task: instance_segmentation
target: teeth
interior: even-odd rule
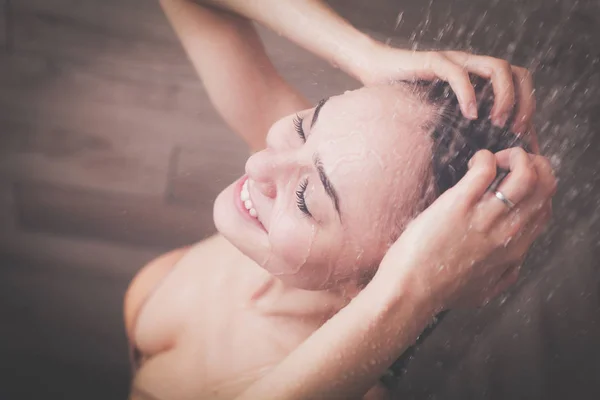
[[[249,198],[249,193],[247,189],[245,188],[243,188],[240,195],[242,201],[245,202],[250,201]]]
[[[240,197],[245,207],[248,211],[251,216],[255,218],[257,217],[257,213],[255,209],[253,208],[253,204],[250,199],[248,188],[248,180],[246,180],[243,185],[241,190]]]

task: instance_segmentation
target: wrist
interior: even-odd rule
[[[412,318],[417,325],[425,326],[440,312],[444,309],[443,305],[427,283],[423,281],[422,277],[418,274],[419,267],[406,268],[402,272],[402,267],[398,266],[393,276],[377,273],[365,290],[370,289],[374,294],[378,302],[374,306],[382,314],[404,314],[408,305],[411,309]]]
[[[377,41],[366,34],[356,30],[356,35],[350,40],[348,47],[340,46],[332,58],[332,62],[334,66],[338,67],[346,73],[364,84],[367,79],[367,76],[370,70],[370,64],[375,52],[381,44]]]

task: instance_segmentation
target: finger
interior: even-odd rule
[[[512,286],[517,282],[520,275],[521,267],[521,262],[519,264],[507,270],[502,276],[496,286],[492,289],[491,293],[494,297],[502,293]]]
[[[535,183],[535,187],[530,196],[522,201],[514,211],[517,211],[526,218],[528,218],[532,215],[538,213],[551,199],[556,194],[557,186],[557,181],[552,167],[550,161],[545,157],[528,154],[529,158],[534,169],[536,178]]]
[[[520,235],[519,231],[521,227],[526,227],[534,223],[534,229],[532,234],[539,234],[535,226],[548,221],[552,214],[551,199],[556,192],[557,184],[549,161],[544,157],[538,156],[534,156],[533,165],[536,170],[537,180],[536,186],[534,192],[517,206],[510,217],[506,220],[503,227],[500,227],[501,234],[511,237],[514,235]]]
[[[537,181],[537,173],[530,157],[523,149],[517,147],[498,152],[495,157],[498,167],[508,170],[508,174],[501,183],[495,193],[489,192],[484,196],[478,205],[474,220],[478,228],[484,231],[490,231],[500,218],[507,215],[511,210],[509,206],[497,197],[502,195],[516,206],[535,190]]]
[[[542,209],[532,220],[519,231],[515,233],[512,226],[507,226],[507,232],[503,235],[513,235],[511,240],[506,247],[507,254],[513,254],[515,259],[516,258],[522,259],[527,253],[532,245],[547,228],[552,215],[550,202],[542,208]]]
[[[483,299],[482,303],[485,305],[489,303],[493,299],[507,290],[517,282],[520,275],[522,260],[518,263],[504,271],[504,272],[497,282],[490,288],[483,293]]]
[[[514,79],[514,84],[516,89],[517,95],[515,119],[512,130],[516,133],[522,134],[528,131],[533,116],[535,112],[536,105],[535,101],[533,80],[530,72],[524,68],[513,66],[511,66]]]
[[[551,200],[550,200],[542,206],[538,213],[534,215],[521,231],[517,235],[516,242],[515,247],[522,249],[522,251],[526,251],[537,238],[543,233],[552,217],[552,211]]]
[[[486,150],[476,152],[469,162],[469,169],[463,178],[452,188],[447,191],[448,195],[457,197],[465,206],[470,207],[478,203],[496,176],[496,159],[490,151]]]
[[[463,52],[445,52],[446,56],[463,66],[463,68],[480,76],[491,80],[495,99],[494,106],[491,112],[492,122],[498,126],[503,127],[508,119],[515,104],[515,90],[511,65],[507,61],[486,56],[471,55]]]
[[[539,143],[537,135],[537,132],[534,126],[530,126],[525,132],[524,135],[526,139],[533,154],[540,154],[540,150]]]
[[[474,87],[469,78],[468,71],[458,65],[441,53],[431,53],[432,60],[430,63],[432,70],[437,77],[448,82],[457,96],[462,113],[466,118],[473,119],[477,119],[477,105]]]

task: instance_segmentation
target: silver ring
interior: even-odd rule
[[[511,209],[515,207],[515,204],[507,198],[504,194],[499,191],[495,191],[495,196],[507,206],[507,208]]]

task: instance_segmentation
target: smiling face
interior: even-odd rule
[[[398,230],[398,222],[411,217],[422,197],[423,187],[430,173],[431,157],[431,141],[422,127],[433,117],[433,109],[418,99],[403,85],[364,88],[331,98],[316,107],[282,119],[273,125],[267,136],[267,148],[251,156],[246,165],[246,175],[223,191],[215,201],[214,218],[217,229],[233,244],[254,261],[289,285],[309,289],[324,289],[349,280],[358,280],[373,273]]]

